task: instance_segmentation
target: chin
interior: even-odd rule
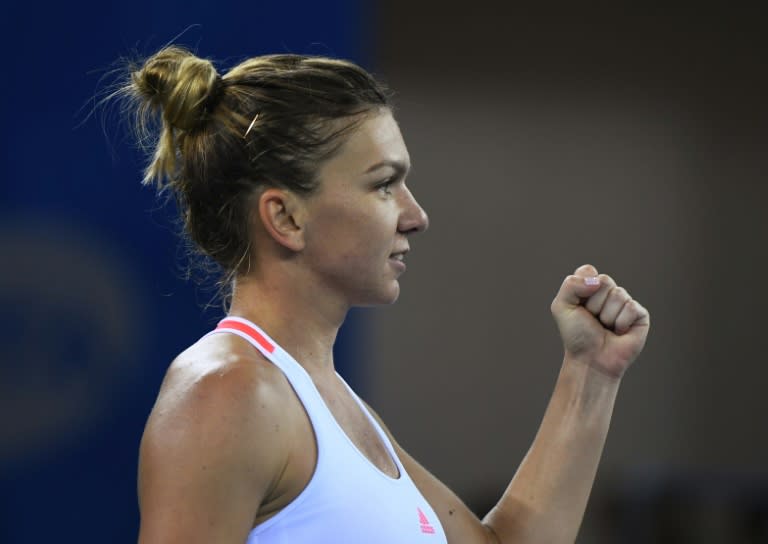
[[[395,280],[393,288],[389,291],[388,295],[385,300],[379,304],[394,304],[398,300],[400,293],[400,288],[399,283]]]
[[[398,300],[400,292],[399,282],[395,281],[394,284],[385,289],[381,289],[369,292],[364,296],[360,302],[353,306],[368,307],[386,305],[390,305],[394,303]]]

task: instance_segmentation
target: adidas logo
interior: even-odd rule
[[[435,529],[429,522],[426,516],[421,509],[417,507],[417,511],[419,519],[420,528],[422,533],[433,534],[435,533]]]

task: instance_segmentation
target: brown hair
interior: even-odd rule
[[[343,143],[342,135],[357,125],[363,114],[391,107],[386,89],[362,68],[350,62],[336,59],[288,54],[262,56],[249,59],[232,68],[222,77],[211,62],[177,46],[169,46],[129,69],[129,79],[121,91],[135,110],[140,142],[150,141],[154,151],[143,180],[145,184],[155,183],[161,191],[170,189],[176,198],[187,235],[198,249],[220,266],[224,273],[224,283],[251,268],[249,229],[250,197],[261,188],[278,186],[302,194],[310,194],[317,186],[316,173],[321,163],[331,157]]]

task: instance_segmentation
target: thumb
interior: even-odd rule
[[[581,305],[584,299],[588,298],[597,292],[602,282],[598,276],[588,276],[570,275],[565,278],[558,293],[552,303],[551,309],[554,313]]]

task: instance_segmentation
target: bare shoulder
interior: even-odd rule
[[[281,371],[244,340],[231,334],[218,334],[205,337],[179,355],[171,364],[162,385],[152,416],[157,418],[182,414],[188,406],[210,408],[215,412],[250,406],[255,402],[263,409],[269,409],[280,394],[284,392],[287,383]],[[206,416],[196,412],[188,415]],[[173,409],[171,414],[166,409]],[[250,414],[245,412],[240,417]]]
[[[281,408],[291,389],[282,373],[244,340],[229,334],[216,334],[204,338],[181,354],[170,366],[145,429],[140,451],[139,491],[142,520],[142,540],[150,541],[191,537],[192,541],[203,540],[224,542],[246,537],[260,505],[278,481],[288,455],[290,441],[284,437],[287,425],[283,425],[285,413]]]
[[[170,365],[145,430],[144,443],[148,440],[171,442],[199,440],[201,446],[210,447],[212,439],[225,440],[227,431],[238,431],[237,443],[242,444],[248,436],[257,436],[268,430],[262,423],[280,418],[281,397],[288,389],[288,385],[282,373],[256,350],[240,338],[229,334],[216,334],[202,339],[179,355]]]

